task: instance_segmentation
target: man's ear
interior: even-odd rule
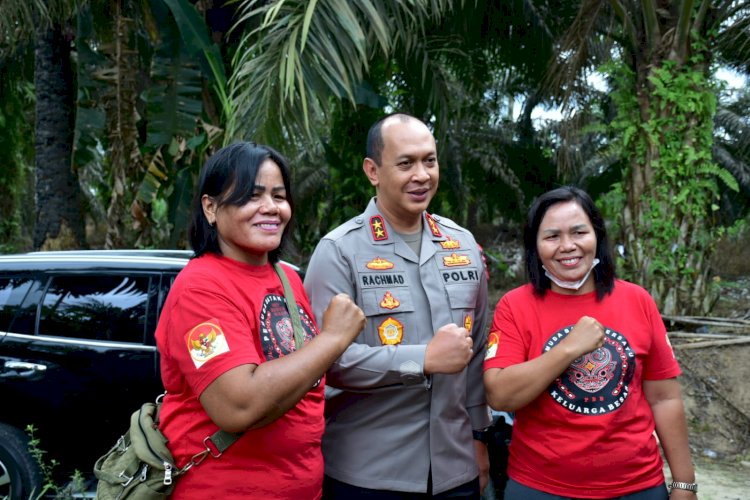
[[[206,218],[208,223],[213,226],[216,221],[216,216],[217,204],[214,199],[214,198],[206,194],[201,197],[201,202],[203,210],[204,215]]]
[[[365,158],[363,162],[363,170],[372,185],[376,187],[379,185],[379,180],[378,176],[380,167],[375,163],[375,161],[369,158]]]

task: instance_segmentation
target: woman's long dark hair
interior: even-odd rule
[[[572,201],[580,205],[591,221],[597,240],[596,257],[600,262],[594,268],[592,274],[594,278],[598,299],[600,300],[614,289],[615,273],[615,263],[607,234],[603,217],[591,198],[586,192],[576,186],[565,186],[544,193],[536,199],[529,210],[524,232],[525,263],[527,276],[537,295],[544,296],[546,292],[551,286],[551,280],[545,275],[537,248],[537,235],[541,222],[549,207],[558,203]]]
[[[202,199],[204,194],[216,199],[217,206],[232,205],[240,206],[249,201],[255,190],[255,182],[261,165],[268,159],[272,160],[280,169],[286,191],[286,197],[293,214],[294,208],[288,164],[285,158],[271,147],[250,142],[238,142],[225,147],[213,154],[206,162],[201,172],[199,182],[193,204],[189,233],[190,242],[196,257],[208,252],[221,254],[216,226],[209,224],[203,212]],[[291,229],[291,219],[283,231],[280,246],[269,252],[268,258],[271,263],[277,262],[286,243]]]

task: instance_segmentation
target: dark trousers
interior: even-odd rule
[[[566,497],[549,494],[523,485],[509,478],[505,491],[504,500],[576,500],[576,498]],[[606,500],[667,500],[669,495],[665,484],[663,482],[661,485],[618,497],[611,497]]]
[[[323,485],[323,500],[357,500],[361,499],[372,500],[420,500],[424,499],[445,500],[467,499],[476,500],[480,498],[478,478],[450,490],[437,494],[431,494],[431,484],[428,484],[428,493],[403,492],[363,488],[339,481],[325,475]]]

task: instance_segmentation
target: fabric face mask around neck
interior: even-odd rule
[[[573,290],[579,290],[582,286],[587,280],[594,267],[600,262],[599,259],[595,258],[592,263],[591,267],[585,275],[581,280],[575,282],[565,281],[561,280],[553,275],[543,266],[542,267],[545,271],[545,275],[555,284],[562,288]]]

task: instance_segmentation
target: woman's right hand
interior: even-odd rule
[[[574,359],[591,352],[603,346],[605,337],[603,326],[594,318],[587,316],[583,316],[579,320],[572,328],[566,337],[559,345],[569,350]]]
[[[347,294],[341,293],[332,297],[326,309],[323,313],[321,333],[326,332],[332,335],[338,335],[347,345],[353,341],[362,330],[365,325],[366,318],[363,312],[352,300]]]

